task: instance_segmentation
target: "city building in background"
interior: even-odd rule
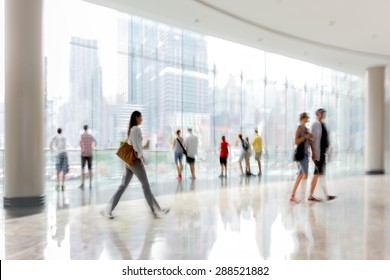
[[[257,128],[264,141],[264,167],[271,175],[295,169],[291,159],[294,146],[292,136],[298,121],[298,115],[304,111],[309,112],[313,121],[315,108],[323,107],[328,109],[327,122],[331,136],[332,161],[329,168],[357,170],[363,168],[364,127],[364,115],[363,78],[208,36],[80,1],[69,3],[70,9],[62,9],[49,1],[47,5],[46,21],[51,23],[45,25],[45,113],[46,140],[53,135],[58,127],[62,127],[69,140],[69,158],[77,179],[79,138],[83,125],[88,124],[97,141],[97,180],[117,178],[121,175],[120,163],[113,152],[126,137],[130,114],[135,110],[142,111],[144,118],[142,129],[149,150],[147,154],[152,172],[151,180],[157,181],[175,175],[168,172],[174,164],[170,150],[176,129],[181,129],[185,134],[186,128],[192,127],[200,142],[199,161],[206,170],[217,169],[218,141],[223,134],[232,145],[232,163],[238,160],[238,150],[234,145],[238,132],[252,138],[253,129]],[[52,180],[53,161],[48,153],[46,159],[47,179]],[[3,146],[4,131],[2,121],[0,127],[0,145]],[[84,23],[86,10],[89,16],[89,23]],[[3,106],[0,106],[0,120],[3,120]],[[118,170],[106,171],[114,165]]]

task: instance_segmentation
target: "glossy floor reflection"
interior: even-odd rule
[[[63,192],[48,192],[47,207],[25,215],[30,209],[17,212],[1,210],[0,223],[0,259],[204,259],[376,259],[390,259],[390,176],[355,176],[343,178],[328,179],[328,190],[338,196],[334,201],[319,203],[314,202],[292,203],[288,201],[293,180],[278,182],[257,178],[235,178],[177,182],[152,187],[161,205],[171,207],[171,212],[163,219],[153,219],[138,187],[129,189],[115,212],[115,220],[106,220],[99,213],[115,190],[71,190]],[[304,197],[304,190],[300,190],[300,195]],[[316,193],[321,196],[321,188]]]

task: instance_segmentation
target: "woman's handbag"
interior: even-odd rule
[[[294,152],[294,161],[300,161],[304,159],[305,149],[305,141],[303,142],[298,145],[297,146]]]
[[[137,157],[137,153],[133,148],[133,146],[129,145],[126,140],[119,148],[116,153],[117,156],[123,161],[130,166],[133,166],[138,156]]]

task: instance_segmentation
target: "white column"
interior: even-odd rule
[[[384,156],[385,144],[384,146],[385,130],[385,67],[383,66],[368,68],[366,72],[365,83],[365,159],[365,168],[366,174],[384,174]]]
[[[5,0],[5,170],[4,207],[32,206],[44,203],[44,152],[43,131],[44,127],[43,64],[42,22],[43,18],[43,0]]]

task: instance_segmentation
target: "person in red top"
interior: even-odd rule
[[[229,152],[228,149],[229,143],[225,141],[225,136],[222,136],[220,146],[220,157],[221,171],[220,178],[225,177],[223,176],[227,177],[227,160]],[[223,173],[223,169],[225,169],[225,176]]]

